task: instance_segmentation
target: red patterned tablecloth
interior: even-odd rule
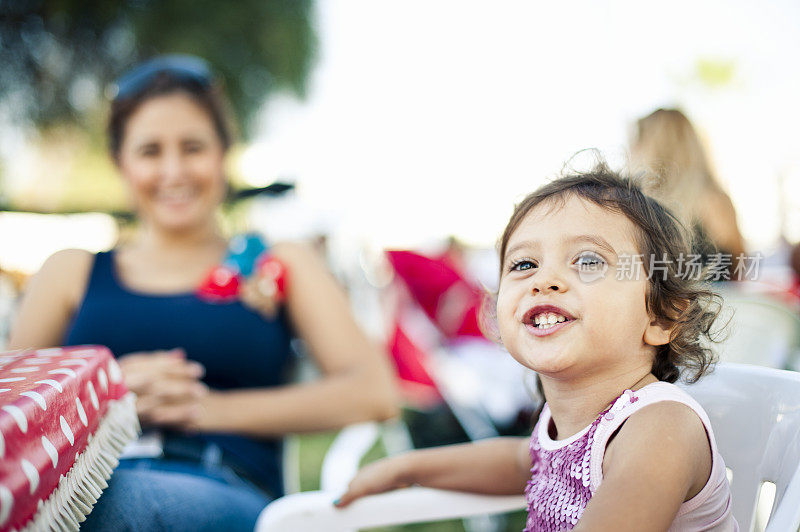
[[[135,397],[125,388],[120,369],[107,348],[95,346],[19,351],[0,354],[0,530],[78,529],[105,487],[123,447],[139,433],[135,409]]]

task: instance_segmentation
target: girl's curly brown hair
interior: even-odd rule
[[[498,244],[501,261],[505,255],[509,239],[526,215],[535,207],[546,202],[562,203],[570,196],[576,196],[611,211],[625,215],[638,229],[636,237],[640,253],[648,260],[641,260],[649,280],[645,305],[651,316],[672,327],[669,343],[657,347],[651,372],[661,381],[674,382],[681,376],[688,382],[694,382],[710,370],[716,360],[710,345],[714,341],[712,327],[721,309],[721,298],[710,289],[703,279],[704,274],[689,276],[679,270],[691,252],[691,237],[679,220],[656,200],[644,194],[633,178],[615,172],[601,161],[591,171],[584,173],[570,173],[539,188],[516,206]],[[659,266],[659,275],[651,275],[649,257],[654,257]]]

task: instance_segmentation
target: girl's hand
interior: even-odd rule
[[[120,358],[119,362],[126,384],[137,396],[137,413],[143,425],[177,425],[194,421],[201,413],[199,401],[209,392],[207,388],[199,379],[204,375],[204,369],[200,364],[186,360],[184,351],[178,349],[168,351],[136,352]]]
[[[262,277],[255,274],[245,280],[239,289],[239,297],[244,304],[259,313],[267,319],[272,319],[277,315],[278,307],[277,292],[275,288],[274,283],[271,279]]]
[[[409,486],[411,484],[403,479],[406,470],[407,456],[401,455],[380,460],[367,465],[360,470],[350,483],[346,492],[334,502],[335,507],[342,508],[359,498]]]

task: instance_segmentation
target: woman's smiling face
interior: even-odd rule
[[[637,229],[628,218],[570,194],[563,203],[547,201],[533,208],[510,236],[505,257],[501,257],[503,268],[497,302],[497,317],[501,339],[514,358],[525,366],[545,375],[578,376],[604,370],[615,371],[651,362],[654,352],[653,346],[669,341],[663,329],[653,323],[646,309],[647,276],[641,265],[629,259],[640,254],[635,237]],[[632,264],[635,269],[631,279],[619,277],[617,267]]]
[[[215,128],[211,116],[187,94],[178,92],[152,98],[141,104],[127,121],[118,160],[118,166],[128,185],[139,216],[162,230],[179,231],[196,228],[213,220],[214,212],[224,196],[225,182],[223,171],[224,148]]]

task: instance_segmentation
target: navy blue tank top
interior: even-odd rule
[[[183,348],[188,358],[202,364],[206,370],[204,381],[210,388],[227,389],[277,386],[286,383],[291,356],[292,332],[283,310],[275,319],[267,320],[238,301],[227,303],[212,303],[201,300],[194,293],[162,294],[140,293],[124,287],[117,278],[113,250],[96,254],[84,298],[69,327],[63,345],[101,344],[108,347],[116,357],[134,352]],[[168,432],[165,436],[165,451],[171,447],[190,449],[202,448],[206,443],[215,443],[224,453],[228,462],[233,461],[237,470],[267,489],[274,495],[282,494],[280,441],[254,438],[230,434],[207,434],[191,435]]]

